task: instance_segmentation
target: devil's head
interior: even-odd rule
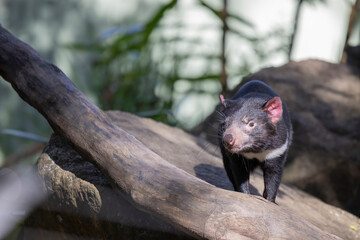
[[[230,152],[235,154],[240,153],[249,153],[247,152],[258,153],[264,151],[271,143],[271,137],[276,135],[276,126],[279,120],[281,119],[283,110],[281,98],[277,97],[270,98],[266,96],[259,96],[259,92],[254,95],[249,94],[242,98],[235,100],[226,100],[221,94],[220,97],[222,108],[223,118],[220,123],[219,132],[219,136],[225,148]]]

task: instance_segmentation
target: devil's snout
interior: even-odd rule
[[[223,142],[225,146],[230,147],[234,145],[235,141],[235,140],[232,134],[226,134],[223,138]]]

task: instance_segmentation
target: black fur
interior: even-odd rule
[[[249,173],[256,167],[260,165],[264,173],[264,179],[265,189],[263,195],[267,200],[274,202],[276,197],[285,163],[288,150],[292,137],[292,128],[289,115],[285,104],[282,100],[278,106],[282,106],[282,113],[280,117],[276,118],[270,117],[268,108],[266,108],[268,101],[278,96],[269,86],[262,82],[257,80],[252,80],[246,84],[240,89],[232,100],[224,100],[222,96],[223,108],[223,118],[219,126],[218,133],[220,146],[223,157],[224,166],[228,176],[233,185],[235,190],[249,194]],[[278,150],[274,153],[274,149],[282,149],[283,151]],[[272,151],[271,155],[265,155]],[[275,153],[281,153],[278,157]],[[270,156],[263,158],[260,156]]]

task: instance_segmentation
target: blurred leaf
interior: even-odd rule
[[[76,43],[73,43],[69,44],[64,44],[64,47],[78,51],[94,51],[101,52],[105,50],[105,47],[100,44],[96,43],[88,44]]]
[[[254,27],[254,25],[249,21],[239,16],[229,13],[227,13],[227,17],[231,18],[238,21],[239,22],[249,27]],[[211,11],[211,12],[221,20],[222,20],[222,15],[221,11],[219,11],[213,8],[208,4],[204,1],[203,0],[199,0],[200,4]]]
[[[209,54],[193,53],[186,53],[182,54],[176,54],[169,57],[175,58],[180,61],[186,60],[192,58],[190,59],[199,58],[209,60],[209,61],[213,59],[215,60],[220,59],[220,56],[218,55]],[[163,60],[166,61],[166,60],[167,59]]]
[[[254,25],[254,24],[247,20],[239,16],[228,13],[228,17],[229,17],[236,20],[241,23],[249,27],[252,27],[253,29]]]
[[[327,0],[305,0],[303,1],[309,4],[314,6],[316,4],[326,4],[327,2]]]
[[[177,76],[176,78],[172,78],[173,81],[178,80],[183,80],[183,79],[193,82],[199,82],[204,80],[213,79],[219,79],[220,75],[216,74],[218,75],[206,75],[198,77],[183,77]]]
[[[45,138],[32,133],[26,132],[21,131],[12,129],[4,129],[1,134],[8,135],[19,137],[25,139],[33,140],[34,141],[46,143],[48,142],[48,138]]]
[[[157,110],[152,110],[141,112],[135,114],[141,117],[152,117],[150,118],[159,117],[165,115],[171,116],[174,119],[176,119],[172,111],[168,109],[155,109]]]
[[[144,24],[133,24],[128,27],[122,26],[118,26],[107,29],[100,35],[101,40],[102,39],[106,39],[115,35],[123,34],[128,35],[130,35],[135,34],[144,30]]]
[[[97,62],[100,64],[108,64],[114,59],[118,56],[123,54],[131,50],[136,50],[140,51],[144,47],[145,47],[148,42],[150,36],[160,21],[163,17],[166,11],[172,8],[177,4],[177,0],[172,0],[172,1],[160,8],[154,15],[145,25],[144,27],[138,28],[134,31],[128,31],[121,35],[111,44],[104,50],[106,50],[105,55],[102,59]]]
[[[253,43],[253,50],[261,62],[265,61],[274,55],[282,52],[285,54],[287,53],[288,47],[287,41],[289,37],[283,28],[279,27],[280,28],[276,28],[260,37],[255,41]],[[270,43],[276,43],[275,45]]]
[[[203,0],[199,0],[200,4],[211,11],[214,15],[221,19],[221,12],[213,8],[204,1]]]
[[[229,28],[228,31],[236,35],[241,38],[245,39],[249,41],[257,41],[258,39],[258,38],[250,36],[249,36],[246,34],[232,28]]]
[[[145,43],[146,43],[150,35],[154,29],[163,17],[165,12],[175,6],[177,2],[177,0],[173,0],[168,4],[164,5],[155,15],[152,20],[147,23],[145,29]]]
[[[198,45],[203,43],[202,39],[198,38],[189,38],[178,36],[175,37],[163,38],[162,38],[158,40],[157,44],[166,44],[180,42],[184,42],[188,44],[191,44]]]

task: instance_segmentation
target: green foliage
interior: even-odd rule
[[[184,25],[180,19],[167,24],[163,19],[172,14],[176,14],[177,1],[173,0],[157,9],[154,13],[145,23],[123,24],[108,30],[102,39],[89,44],[75,44],[68,46],[72,49],[94,53],[92,78],[88,82],[101,108],[106,110],[113,109],[126,111],[153,118],[174,125],[185,126],[178,122],[173,113],[180,103],[189,96],[196,94],[214,97],[221,91],[220,76],[220,43],[217,50],[209,52],[200,52],[196,50],[203,45],[202,32],[209,29],[221,33],[219,26],[208,26],[198,29],[197,33],[190,37],[185,37],[182,33],[189,29],[190,25]],[[242,28],[254,28],[253,24],[242,17],[228,12],[225,19],[232,21],[232,25],[227,24],[228,34],[231,34],[253,46],[253,54],[257,56],[257,61],[266,61],[274,52],[283,51],[286,43],[272,49],[262,47],[271,39],[278,38],[287,39],[283,33],[277,34],[282,30],[260,37],[245,33]],[[228,69],[230,78],[239,78],[251,72],[252,68],[251,63],[244,57],[243,64],[235,69]],[[205,1],[199,0],[197,4],[205,10],[209,10],[220,23],[223,21],[221,16],[223,9],[215,9]],[[203,71],[193,71],[194,67],[189,68],[190,63],[197,60],[203,63]],[[186,90],[175,88],[177,81],[186,82],[189,86]],[[205,87],[209,84],[216,85],[216,89]],[[178,46],[189,46],[185,49]],[[170,30],[171,34],[165,34]]]
[[[160,85],[167,90],[171,92],[171,81],[166,82],[165,77],[159,71],[158,63],[152,59],[153,51],[153,44],[149,43],[151,35],[155,32],[160,22],[164,17],[165,13],[176,5],[177,1],[173,0],[159,9],[145,24],[136,24],[128,26],[121,26],[117,29],[121,32],[114,36],[106,36],[105,41],[88,44],[75,44],[68,47],[75,49],[96,52],[98,53],[93,65],[93,77],[89,83],[90,87],[97,96],[98,101],[103,109],[117,109],[130,112],[138,113],[143,116],[150,116],[160,120],[167,121],[173,119],[169,114],[168,110],[171,106],[171,96],[160,97],[156,95],[155,90]]]
[[[252,23],[241,17],[230,13],[227,13],[227,17],[235,20],[239,23],[243,24],[249,27],[254,27],[254,25]],[[221,11],[222,10],[217,10],[212,7],[204,1],[203,0],[199,0],[199,3],[207,9],[211,11],[215,16],[219,18],[220,21],[222,16]]]

